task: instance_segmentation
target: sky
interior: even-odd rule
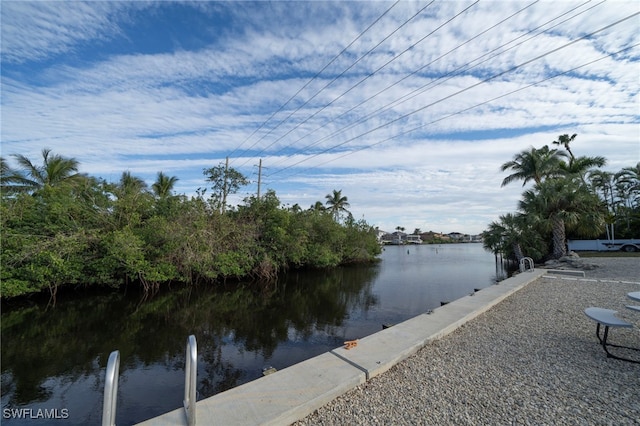
[[[208,185],[202,170],[228,162],[251,181],[230,200],[233,205],[260,191],[274,190],[283,205],[309,207],[337,189],[347,196],[353,216],[391,233],[399,226],[409,230],[478,234],[501,215],[515,211],[524,188],[519,182],[500,187],[507,174],[499,168],[521,150],[549,145],[562,134],[579,134],[570,146],[576,155],[602,155],[609,161],[605,169],[615,172],[640,162],[640,4],[636,1],[375,1],[169,2],[115,1],[111,2],[1,1],[1,155],[11,163],[11,154],[23,154],[40,164],[42,148],[80,161],[80,171],[116,183],[125,170],[152,185],[159,171],[178,178],[174,192],[190,196]]]

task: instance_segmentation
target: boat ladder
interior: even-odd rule
[[[187,339],[186,348],[185,371],[185,389],[183,402],[188,426],[194,426],[196,423],[196,401],[197,397],[196,393],[197,375],[197,343],[194,335],[190,335]],[[105,374],[105,380],[102,421],[102,426],[115,426],[118,385],[120,357],[120,352],[117,350],[111,353],[109,357]]]
[[[526,271],[533,272],[535,268],[533,259],[530,257],[525,257],[520,260],[519,264],[519,268],[520,272],[524,272]]]

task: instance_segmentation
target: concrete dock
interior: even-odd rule
[[[341,347],[248,383],[196,402],[196,425],[287,425],[303,418],[330,401],[370,379],[384,372],[416,352],[431,341],[441,338],[489,309],[507,297],[545,274],[547,270],[536,270],[525,272],[425,313],[369,336],[359,339],[356,346],[348,350]],[[187,425],[185,410],[181,408],[140,423],[145,426],[168,425]]]

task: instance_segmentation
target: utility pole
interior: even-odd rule
[[[229,157],[227,156],[226,158],[223,185],[223,193],[221,210],[223,214],[224,212],[226,207],[227,191],[228,193],[227,187],[228,173],[229,161]]]
[[[257,194],[257,199],[260,200],[261,188],[261,177],[262,165],[262,161],[260,158],[259,163],[258,181]]]

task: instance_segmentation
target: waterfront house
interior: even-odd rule
[[[423,241],[422,240],[420,235],[414,234],[410,234],[412,235],[407,235],[406,239],[406,243],[409,244],[422,244]]]

